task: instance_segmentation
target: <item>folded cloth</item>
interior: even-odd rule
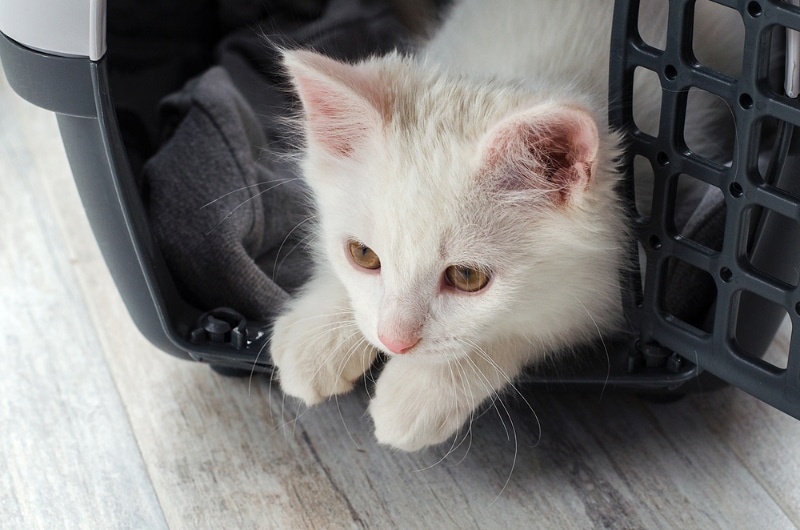
[[[216,52],[217,64],[163,100],[159,108],[161,145],[156,153],[145,162],[141,177],[143,195],[154,236],[164,256],[178,288],[188,302],[205,311],[227,305],[250,319],[268,322],[276,316],[286,299],[309,277],[311,263],[304,246],[310,209],[305,201],[307,194],[296,166],[286,154],[298,145],[285,120],[297,106],[282,72],[279,55],[267,40],[284,45],[309,47],[332,56],[352,60],[369,54],[389,51],[403,41],[404,31],[387,2],[368,0],[328,0],[318,10],[306,9],[306,19],[274,13],[272,17],[234,31],[221,40]]]
[[[151,228],[181,292],[192,303],[203,309],[229,305],[250,319],[264,320],[273,317],[291,291],[303,282],[307,275],[306,254],[300,245],[301,231],[293,229],[301,226],[308,213],[302,201],[304,191],[295,168],[264,148],[266,141],[252,110],[221,67],[214,67],[193,81],[181,92],[165,99],[161,112],[168,117],[182,116],[170,138],[145,166],[144,175]],[[272,266],[263,271],[256,263],[256,257],[273,256]]]

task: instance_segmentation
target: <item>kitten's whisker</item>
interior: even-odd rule
[[[210,231],[205,234],[207,237],[211,234],[228,219],[241,207],[258,198],[262,195],[276,188],[281,185],[294,180],[301,180],[298,178],[294,178],[292,179],[287,179],[274,185],[269,188],[265,190],[260,191],[254,195],[242,202],[234,208],[227,213],[224,218],[214,225]]]
[[[478,378],[478,382],[483,386],[485,393],[491,400],[491,406],[480,412],[477,418],[473,416],[472,420],[477,419],[487,412],[490,408],[494,407],[497,411],[504,428],[508,433],[502,418],[496,406],[496,400],[501,399],[498,393],[493,387],[486,375],[482,373],[472,359],[468,356],[465,356],[465,361]],[[475,411],[481,404],[475,404],[473,395],[472,400],[472,410]],[[472,344],[464,343],[471,348],[477,347]],[[462,365],[462,371],[464,368]]]
[[[241,187],[224,194],[217,198],[199,207],[198,210],[201,210],[231,195],[243,191],[248,190],[252,188],[264,185],[272,184],[274,181],[267,181]],[[295,177],[296,178],[285,179],[281,179],[281,181],[278,185],[297,180],[302,180],[301,178]]]
[[[275,262],[273,265],[273,277],[277,275],[278,267],[279,269],[278,259],[283,248],[286,243],[295,231],[300,227],[307,222],[316,218],[316,215],[309,215],[301,221],[294,226],[287,234],[282,241],[276,253]],[[294,248],[301,244],[308,236],[306,236],[300,240]],[[281,261],[281,265],[286,258],[286,257]],[[292,252],[290,251],[287,256]]]
[[[476,421],[475,412],[476,408],[474,396],[470,394],[470,402],[471,402],[469,422],[467,424],[467,430],[456,448],[460,447],[464,442],[468,440],[468,445],[462,457],[454,465],[459,465],[466,458],[471,448],[473,440],[473,426],[475,419]],[[465,381],[466,373],[464,366],[455,359],[454,360],[455,364],[459,372],[459,375],[462,381]]]
[[[369,351],[360,351],[363,344],[367,343],[366,338],[362,335],[359,340],[354,343],[348,350],[343,357],[339,367],[338,376],[341,379],[347,366],[355,355],[360,355],[359,359],[359,364],[362,368],[361,374],[363,374],[366,369],[364,365],[365,358],[371,355],[364,355],[364,353],[371,354]],[[352,334],[347,338],[349,339],[358,334],[358,330]]]
[[[462,445],[464,440],[468,437],[465,435],[459,439],[459,433],[456,433],[450,446],[440,458],[428,466],[416,469],[415,471],[420,472],[426,471],[431,469],[442,463],[446,458]],[[451,383],[448,387],[453,389],[455,396],[453,403],[457,404],[459,397],[457,394],[459,388],[455,380],[455,374],[453,370],[453,364],[458,368],[458,363],[456,359],[452,360],[448,359],[445,364],[446,364],[450,373]],[[471,433],[471,424],[469,424],[467,433]],[[463,383],[463,378],[459,373],[459,377],[462,377],[462,385]]]
[[[507,440],[511,440],[511,436],[500,411],[496,404],[499,400],[504,409],[506,409],[506,414],[511,422],[513,430],[513,422],[499,394],[492,386],[489,380],[470,357],[466,357],[469,366],[479,379],[479,380],[484,387],[488,396],[492,399],[491,407],[486,409],[494,408],[500,421],[506,435]]]
[[[496,391],[493,390],[494,394],[498,397],[498,400],[503,408],[511,426],[511,432],[513,435],[514,450],[513,457],[510,469],[502,488],[490,505],[497,501],[509,484],[515,468],[519,452],[519,443],[513,418],[509,410]],[[470,361],[470,365],[477,374],[484,375],[479,368],[470,357],[466,357]],[[511,440],[508,429],[507,429],[498,408],[498,416],[506,431],[507,438],[510,442]],[[481,348],[477,348],[485,355],[488,357],[488,353]]]
[[[316,380],[320,373],[331,365],[335,365],[334,359],[336,358],[339,353],[336,349],[332,349],[326,352],[320,352],[321,358],[318,366],[316,370],[311,376],[311,380]],[[350,327],[358,328],[354,323],[337,323],[337,327],[331,328],[336,331]],[[310,334],[306,336],[308,340],[314,339],[317,336]],[[330,333],[331,329],[330,328],[324,331]],[[330,394],[333,390],[332,387]],[[354,333],[349,336],[351,336],[356,333]]]
[[[364,390],[368,397],[370,397],[369,387],[369,383],[376,384],[376,378],[373,372],[373,368],[375,367],[378,357],[384,355],[379,349],[375,349],[375,356],[372,363],[365,369],[363,378],[364,384]]]
[[[609,381],[611,372],[611,367],[610,356],[598,324],[594,318],[583,303],[573,293],[573,297],[583,309],[594,325],[604,350],[607,362],[607,371],[606,378],[603,385],[599,400],[603,399],[605,389]]]
[[[353,344],[343,358],[343,362],[340,364],[341,368],[337,375],[341,378],[347,365],[351,361],[353,356],[358,354],[363,345],[368,342],[365,337],[361,336],[361,338]],[[341,421],[344,426],[348,436],[355,447],[359,447],[347,424],[342,413],[339,400],[339,395],[335,394],[334,396]],[[361,366],[364,367],[364,360],[366,356],[361,356]],[[349,338],[359,333],[358,329],[355,333],[351,334]],[[365,367],[362,372],[367,371]]]
[[[292,253],[311,239],[311,235],[307,235],[302,238],[295,243],[281,259],[280,263],[278,263],[278,258],[280,254],[281,248],[276,255],[275,263],[273,265],[273,277],[277,277],[278,274],[284,263]],[[281,247],[282,249],[283,243]]]
[[[472,412],[475,407],[474,397],[471,392],[466,392],[467,384],[463,368],[458,361],[455,359],[446,363],[450,372],[451,384],[450,386],[453,390],[454,396],[453,403],[456,408],[461,398],[458,394],[459,389],[461,389],[461,393],[469,397],[470,401],[470,416],[469,420],[466,424],[467,429],[463,436],[459,437],[458,432],[454,438],[450,448],[445,454],[443,458],[445,458],[451,454],[463,444],[471,432],[472,422]],[[461,383],[460,386],[456,384],[456,375],[457,373]],[[454,372],[453,366],[457,367]]]
[[[324,319],[328,319],[332,321],[328,324],[339,324],[345,321],[352,321],[352,311],[343,307],[342,310],[338,312],[330,312],[317,314],[295,320],[292,324],[305,323],[313,320]],[[336,318],[338,317],[345,317],[343,318]]]
[[[501,376],[518,397],[522,400],[533,415],[536,422],[539,434],[536,442],[533,447],[536,447],[541,440],[542,432],[542,427],[539,418],[531,404],[513,382],[506,372],[496,363],[486,351],[473,341],[466,339],[459,338],[463,343],[474,348],[474,351],[486,362],[494,368],[497,374]]]
[[[310,408],[306,407],[301,413],[299,409],[305,405],[300,400],[294,400],[297,404],[298,409],[293,413],[291,418],[281,422],[281,425],[276,426],[275,430],[283,433],[285,438],[287,433],[286,428],[291,425],[292,427],[292,437],[296,434],[294,429],[296,429],[296,425],[307,412]],[[286,407],[286,399],[288,396],[282,393],[281,412],[281,418],[287,418]]]
[[[260,357],[264,352],[269,344],[269,341],[265,341],[260,348],[254,361],[253,361],[251,370],[249,375],[248,384],[248,396],[252,395],[251,394],[251,387],[253,378],[258,361]]]
[[[324,315],[316,315],[313,317],[325,316],[329,317],[334,316],[340,316],[345,315],[346,319],[339,319],[329,322],[324,322],[317,326],[307,329],[304,338],[306,342],[311,343],[316,342],[317,337],[324,333],[328,333],[337,332],[342,330],[353,329],[354,331],[343,340],[347,340],[359,332],[357,324],[352,318],[352,313],[349,311],[344,311],[337,313],[328,313]],[[312,380],[316,379],[320,372],[328,366],[339,353],[335,348],[327,352],[320,352],[322,358],[316,371],[312,376]],[[312,318],[298,320],[295,324],[311,319]]]
[[[313,334],[316,338],[324,333],[329,333],[357,327],[355,322],[338,321],[332,322],[323,323],[313,327],[308,327],[308,333]]]

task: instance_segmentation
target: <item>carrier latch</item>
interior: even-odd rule
[[[208,341],[214,343],[228,343],[238,350],[243,349],[247,344],[247,322],[243,315],[231,308],[221,307],[202,314],[198,319],[195,327],[190,334],[190,342],[197,343]]]

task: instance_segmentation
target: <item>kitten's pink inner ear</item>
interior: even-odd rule
[[[340,158],[348,158],[371,137],[380,130],[387,105],[377,74],[361,65],[344,64],[314,52],[298,50],[284,52],[284,63],[293,82],[303,105],[309,139],[326,150],[330,154]]]
[[[484,153],[484,160],[492,174],[496,176],[503,188],[515,190],[545,190],[557,204],[562,204],[577,196],[587,188],[593,176],[599,143],[598,131],[594,120],[588,112],[581,109],[563,106],[535,109],[512,116],[503,121],[489,133]]]

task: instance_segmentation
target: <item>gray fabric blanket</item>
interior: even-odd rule
[[[272,316],[291,291],[305,279],[307,257],[300,243],[300,231],[291,231],[305,219],[302,187],[293,168],[265,148],[266,140],[252,109],[240,94],[223,68],[214,67],[163,103],[163,113],[182,117],[170,139],[146,165],[144,175],[149,191],[149,213],[153,232],[180,289],[188,300],[204,310],[226,305],[253,319],[263,320]],[[257,261],[266,264],[262,270]]]
[[[146,162],[142,173],[143,191],[154,236],[161,249],[182,295],[191,303],[204,311],[227,305],[252,320],[271,321],[287,299],[307,278],[310,264],[304,245],[304,222],[308,217],[306,194],[295,167],[285,155],[295,145],[284,121],[295,104],[281,71],[278,55],[262,36],[266,34],[273,43],[309,47],[338,58],[355,59],[366,54],[387,52],[401,44],[405,32],[386,2],[362,0],[331,0],[319,3],[311,20],[276,16],[230,34],[220,42],[217,52],[217,64],[162,101],[160,109],[162,143],[156,154]]]

